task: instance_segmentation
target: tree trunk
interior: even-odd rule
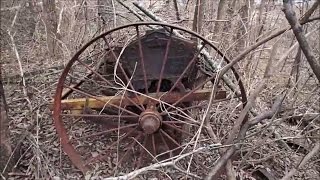
[[[204,13],[204,8],[205,0],[197,0],[196,3],[194,14],[193,25],[193,31],[198,33],[201,34],[201,30],[203,21]]]
[[[229,53],[234,51],[233,50],[233,49],[228,47],[233,43],[231,42],[233,39],[233,37],[229,35],[232,34],[233,26],[231,19],[234,13],[235,5],[237,4],[236,0],[220,0],[218,5],[217,16],[217,20],[229,20],[231,21],[224,22],[218,21],[215,23],[214,32],[214,36],[216,41],[220,43],[220,49],[224,51],[228,49],[228,51],[226,51],[226,55],[227,55],[232,58],[232,54]]]
[[[43,7],[45,23],[47,35],[47,45],[50,56],[53,57],[57,56],[57,49],[58,51],[57,44],[57,39],[60,39],[59,35],[57,32],[57,25],[58,27],[57,20],[57,16],[56,9],[55,4],[56,6],[55,0],[42,0],[43,2]]]
[[[222,20],[224,16],[226,7],[227,3],[226,5],[226,0],[220,0],[218,6],[217,14],[217,18],[216,19],[218,20]],[[214,30],[214,34],[215,33],[221,32],[222,22],[217,21],[215,24]]]
[[[239,14],[241,19],[237,22],[237,26],[236,29],[238,29],[236,36],[234,41],[238,41],[238,42],[235,48],[235,52],[241,52],[246,46],[246,39],[248,38],[242,37],[246,35],[246,31],[248,23],[249,13],[249,0],[240,0],[242,1],[238,2],[239,8]]]

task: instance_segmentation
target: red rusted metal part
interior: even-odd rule
[[[195,83],[195,77],[189,77],[195,75],[196,63],[203,48],[211,47],[229,64],[229,59],[210,42],[206,40],[201,36],[189,30],[176,26],[162,23],[150,22],[141,22],[121,26],[100,35],[89,42],[80,49],[68,63],[59,80],[54,100],[53,115],[55,127],[60,138],[63,150],[69,157],[74,165],[85,174],[89,169],[80,153],[72,145],[73,141],[69,140],[68,132],[64,123],[61,117],[82,117],[89,120],[94,118],[94,121],[106,121],[112,129],[107,130],[78,138],[72,140],[77,141],[107,133],[122,131],[127,133],[115,142],[109,145],[107,149],[110,149],[125,139],[137,139],[126,145],[131,148],[138,146],[140,149],[140,157],[137,164],[141,164],[146,153],[144,153],[145,149],[149,150],[154,156],[158,155],[162,153],[172,155],[173,151],[177,152],[182,146],[179,137],[181,133],[192,138],[192,134],[182,128],[186,120],[184,115],[178,115],[182,112],[187,112],[188,107],[192,107],[190,102],[207,100],[211,93],[210,89],[202,90],[203,86],[209,82],[214,80],[214,75],[199,83]],[[108,48],[108,54],[112,57],[107,57],[107,59],[113,59],[112,62],[119,60],[118,67],[121,71],[119,76],[128,86],[132,91],[121,96],[110,95],[102,97],[95,96],[79,88],[85,80],[91,78],[97,78],[111,86],[113,82],[101,75],[98,69],[92,68],[79,60],[80,55],[91,45],[100,39],[104,40]],[[135,29],[137,38],[129,43],[120,58],[119,56],[121,47],[112,47],[105,37],[114,32],[127,28],[131,28]],[[72,85],[65,84],[66,78],[77,60],[87,69],[88,73],[84,78]],[[107,108],[114,108],[126,113],[125,115],[120,114],[90,114],[89,112],[77,114],[66,114],[72,110],[83,110],[86,108],[93,108],[93,113],[97,110]],[[199,50],[197,45],[194,41],[183,39],[172,34],[174,30],[182,31],[199,39],[203,44]],[[243,85],[239,75],[232,66],[231,69],[239,86],[241,94],[241,99],[244,105],[247,99]],[[151,26],[161,26],[162,29],[148,31],[143,35],[140,26]],[[83,98],[62,100],[74,91],[83,96]],[[226,98],[226,91],[220,91],[215,95],[215,99],[222,99]],[[171,105],[164,111],[160,111],[159,105],[164,102]],[[118,115],[122,124],[114,123],[113,118],[117,118]],[[96,159],[101,159],[106,155],[100,154]],[[168,114],[169,110],[174,114],[171,118]],[[123,157],[127,157],[130,153],[126,151]],[[63,93],[64,88],[67,88],[67,94]],[[181,118],[177,122],[175,118]],[[125,159],[121,158],[119,163]]]
[[[158,80],[157,87],[154,88],[160,90],[160,84],[163,79],[169,80],[172,82],[177,82],[177,80],[180,76],[180,80],[186,77],[191,73],[186,71],[182,73],[187,65],[192,66],[197,58],[196,51],[196,44],[194,41],[182,39],[167,33],[163,30],[148,31],[143,37],[138,36],[137,40],[136,40],[129,44],[123,53],[121,57],[124,67],[129,70],[130,75],[134,74],[132,79],[135,89],[145,89],[144,92],[148,93],[148,89],[150,85],[153,80]],[[135,70],[136,63],[135,59],[141,59],[141,66],[137,66]],[[175,48],[169,48],[169,46],[173,47]]]
[[[157,111],[149,109],[145,110],[147,111],[142,112],[140,116],[139,123],[140,126],[146,134],[152,134],[156,132],[160,127],[162,122],[162,117]]]
[[[64,126],[60,115],[61,109],[61,102],[63,87],[65,77],[66,78],[67,74],[73,63],[69,62],[63,72],[58,82],[56,93],[54,97],[54,105],[53,114],[54,124],[58,134],[59,135],[61,144],[64,152],[67,154],[74,165],[85,174],[89,169],[85,164],[81,157],[76,151],[75,149],[69,142],[67,131]]]
[[[139,22],[130,24],[120,26],[104,33],[94,38],[82,47],[74,56],[68,63],[72,65],[77,59],[81,53],[85,51],[88,47],[96,41],[104,37],[109,34],[119,30],[131,27],[141,26],[146,25],[146,26],[153,25],[158,25],[160,26],[178,30],[183,31],[189,34],[198,38],[206,44],[214,49],[223,59],[225,61],[228,63],[230,62],[230,59],[226,56],[213,44],[200,35],[194,32],[184,28],[177,26],[169,24],[156,22]],[[230,67],[238,83],[241,94],[241,99],[244,104],[246,103],[247,99],[246,92],[243,83],[240,78],[239,74],[234,67]],[[70,69],[71,65],[69,68]]]

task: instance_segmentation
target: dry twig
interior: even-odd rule
[[[16,60],[17,59],[20,72],[20,75],[22,79],[22,85],[23,91],[25,98],[28,103],[30,110],[32,110],[32,107],[30,99],[29,99],[27,90],[26,83],[24,75],[24,71],[22,65],[22,61],[21,61],[19,53],[16,46],[14,38],[14,34],[11,32],[14,25],[16,21],[19,11],[20,10],[17,10],[13,19],[11,27],[7,31],[8,34],[10,38],[12,45],[12,49],[16,56]]]
[[[117,2],[127,9],[136,16],[139,20],[144,21],[143,17],[142,17],[134,10],[128,6],[123,2],[120,0],[116,0]]]
[[[105,178],[104,180],[123,180],[132,179],[143,173],[148,172],[146,171],[156,170],[157,168],[161,168],[165,167],[172,166],[176,169],[183,173],[187,174],[189,176],[194,177],[192,178],[202,179],[202,178],[196,175],[189,172],[187,172],[178,167],[176,164],[177,163],[181,160],[195,153],[197,153],[205,150],[209,148],[210,150],[217,149],[223,147],[228,147],[226,146],[221,146],[221,144],[213,144],[207,147],[201,147],[190,152],[185,154],[179,155],[170,159],[166,161],[162,162],[138,169],[129,173],[128,174],[116,177]]]
[[[298,165],[298,166],[290,170],[289,173],[288,173],[280,180],[290,180],[291,177],[300,169],[314,156],[320,151],[320,142],[318,141],[313,148],[301,161]]]
[[[235,137],[237,137],[233,142],[233,143],[237,143],[243,140],[245,136],[248,129],[254,125],[255,125],[265,119],[271,118],[273,116],[277,113],[285,97],[285,94],[281,95],[279,95],[277,99],[270,110],[269,110],[246,122],[241,128],[237,136]],[[240,144],[235,144],[230,147],[216,163],[214,167],[211,169],[207,177],[206,176],[206,180],[209,180],[217,178],[217,176],[221,171],[221,170],[236,151],[239,147],[240,149]],[[259,91],[260,88],[256,88],[258,89],[253,94],[257,95],[261,90]],[[254,95],[253,97],[249,98],[251,102],[252,101],[255,100]],[[226,142],[232,142],[230,141],[234,138],[229,138]],[[240,116],[237,121],[241,121]],[[245,108],[243,111],[247,110]]]

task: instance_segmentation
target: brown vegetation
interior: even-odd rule
[[[69,1],[65,0],[19,0],[17,1],[1,1],[1,44],[0,73],[1,117],[0,172],[1,178],[56,179],[84,178],[89,179],[146,179],[152,177],[160,179],[274,179],[320,179],[320,83],[320,20],[319,0],[293,3],[289,0],[279,1],[262,1],[258,3],[252,0],[222,0],[218,1],[206,0],[176,0],[172,1],[142,0],[137,1],[129,0],[92,1],[84,0]],[[191,111],[190,116],[205,127],[205,137],[211,139],[204,142],[186,138],[185,143],[191,144],[182,153],[167,161],[154,162],[136,169],[120,168],[116,165],[118,156],[111,153],[105,162],[98,163],[86,174],[82,174],[64,153],[52,119],[52,103],[58,80],[67,63],[82,46],[98,35],[112,28],[138,21],[156,21],[177,25],[196,32],[215,45],[231,62],[227,64],[211,63],[206,70],[210,73],[216,72],[215,82],[212,86],[210,100],[217,90],[218,83],[226,86],[229,91],[234,93],[234,97],[239,97],[241,93],[235,81],[228,79],[230,75],[230,68],[235,68],[240,74],[248,96],[245,106],[241,108],[241,102],[236,100],[228,102],[214,103],[208,101],[203,109]],[[107,142],[87,139],[77,145],[94,156]],[[201,57],[211,62],[221,62],[222,57],[214,50],[208,48],[201,52]],[[83,134],[97,130],[95,125],[83,123],[71,130],[71,135]],[[131,34],[129,30],[116,38],[126,40],[130,39]],[[97,44],[93,49],[104,48]],[[198,138],[197,131],[190,131]],[[93,74],[81,77],[88,79]],[[173,32],[177,36],[186,35]]]

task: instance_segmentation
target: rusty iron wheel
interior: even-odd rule
[[[201,52],[205,50],[216,60],[211,60],[223,67],[230,62],[226,56],[222,53],[210,42],[198,34],[177,26],[162,23],[150,22],[142,22],[125,25],[111,30],[96,37],[82,47],[67,64],[59,80],[54,98],[53,113],[54,124],[61,141],[62,148],[76,167],[85,173],[96,163],[106,162],[102,166],[114,167],[112,174],[121,172],[120,167],[138,168],[150,162],[157,162],[171,157],[186,150],[199,128],[203,128],[200,142],[209,144],[213,142],[208,137],[205,129],[200,120],[202,110],[207,108],[208,102],[216,75]],[[235,95],[221,80],[213,104],[218,104],[226,101],[230,104],[236,102],[234,107],[227,107],[235,113],[240,103],[245,104],[246,100],[245,90],[239,75],[233,67],[227,74],[233,81],[239,93]],[[177,36],[176,32],[184,36]]]

